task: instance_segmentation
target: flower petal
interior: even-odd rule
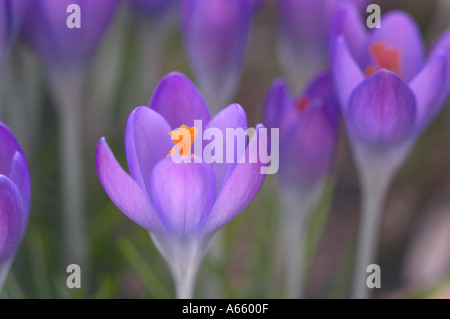
[[[423,62],[423,42],[420,30],[416,23],[407,13],[400,11],[392,11],[383,16],[382,21],[382,27],[374,30],[370,35],[368,45],[370,45],[375,42],[383,42],[387,44],[388,48],[398,48],[401,54],[402,68],[402,78],[408,81],[413,78],[420,69]],[[366,60],[369,65],[371,60],[369,47],[366,52],[367,56]]]
[[[333,54],[332,73],[337,94],[340,102],[340,106],[344,114],[348,106],[349,99],[354,89],[364,80],[364,76],[360,68],[351,54],[343,37],[338,37],[333,48]]]
[[[182,74],[174,72],[163,78],[155,90],[150,102],[150,107],[164,117],[173,129],[179,128],[183,124],[190,127],[194,126],[194,120],[202,120],[204,125],[210,121],[210,115],[207,107],[200,93],[193,83],[188,78]]]
[[[446,63],[448,68],[450,68],[450,26],[438,39],[433,46],[430,55],[430,59],[431,59],[444,53],[446,57],[447,63]],[[447,73],[443,96],[446,98],[450,92],[450,72],[448,71]]]
[[[136,223],[152,232],[160,233],[164,233],[164,227],[158,215],[154,210],[146,193],[122,168],[115,158],[104,138],[99,140],[96,151],[96,166],[99,179],[105,191],[115,205],[129,218]]]
[[[21,241],[24,230],[23,224],[25,223],[21,196],[17,187],[9,178],[3,175],[0,175],[0,263],[13,254],[14,254]]]
[[[345,115],[350,136],[359,140],[372,146],[377,146],[390,145],[401,142],[411,137],[415,128],[416,114],[416,103],[414,95],[410,88],[395,74],[386,70],[380,70],[368,78],[356,88],[350,99],[349,106]]]
[[[151,172],[156,163],[166,157],[170,150],[174,145],[169,134],[171,129],[168,123],[160,114],[145,106],[134,109],[128,118],[125,135],[125,143],[127,158],[130,174],[137,183],[145,190],[149,193],[149,188]]]
[[[16,151],[12,159],[10,170],[8,177],[13,181],[18,188],[20,192],[22,198],[23,204],[23,208],[24,212],[28,215],[30,203],[30,192],[31,194],[30,179],[28,165],[25,158],[21,152]],[[25,219],[28,220],[28,218]]]
[[[219,129],[222,133],[223,141],[222,150],[213,150],[216,152],[221,152],[223,161],[222,163],[213,162],[211,165],[215,171],[217,186],[216,186],[218,194],[225,181],[225,177],[228,171],[232,171],[236,165],[238,157],[237,137],[235,137],[234,146],[234,161],[231,163],[227,163],[227,150],[226,146],[227,140],[227,136],[226,132],[227,128],[232,129],[242,128],[244,131],[247,130],[247,118],[244,109],[238,104],[232,104],[217,114],[208,124],[205,130],[205,134],[210,129]]]
[[[10,171],[11,164],[13,157],[16,152],[23,154],[23,152],[18,142],[11,131],[7,126],[0,122],[0,144],[1,148],[0,157],[0,174],[8,176]]]
[[[334,18],[331,29],[330,36],[330,47],[333,47],[336,40],[340,35],[344,38],[349,50],[359,65],[362,65],[364,53],[366,47],[367,37],[366,28],[362,20],[360,11],[356,6],[349,2],[344,2],[339,8]]]
[[[426,126],[429,122],[439,111],[443,104],[443,99],[445,96],[445,87],[447,78],[447,63],[445,55],[443,53],[442,55],[438,55],[427,63],[420,72],[410,83],[410,87],[415,95],[417,103],[417,117],[418,125],[422,127]]]
[[[170,156],[157,164],[153,170],[152,174],[150,187],[151,191],[151,198],[155,208],[166,223],[166,227],[171,231],[180,236],[189,235],[199,230],[210,211],[216,196],[216,182],[214,172],[210,165],[203,163],[175,163]]]
[[[258,125],[256,133],[250,142],[245,155],[245,162],[237,165],[223,186],[221,191],[206,221],[204,229],[204,235],[208,237],[233,219],[243,211],[247,207],[257,194],[265,178],[261,171],[262,164],[259,160],[255,163],[250,163],[249,158],[254,156],[253,152],[258,149],[258,142],[261,129],[265,127]]]
[[[183,2],[182,11],[182,30],[190,61],[200,88],[212,110],[219,110],[229,103],[236,90],[240,75],[247,41],[249,35],[252,11],[249,1],[235,0],[188,0]]]
[[[30,1],[29,9],[24,24],[23,35],[25,39],[41,56],[46,62],[55,65],[55,64],[67,67],[67,63],[71,64],[81,62],[90,56],[96,48],[100,39],[113,19],[121,1],[117,0],[98,0],[94,1],[86,0],[79,0],[75,3],[71,0],[41,0],[37,1]],[[81,8],[81,28],[67,28],[67,20],[72,11],[67,14],[67,10],[71,4],[76,4]]]

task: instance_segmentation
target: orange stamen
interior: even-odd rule
[[[399,49],[388,49],[386,44],[383,42],[373,42],[370,47],[370,53],[374,61],[374,64],[368,66],[365,72],[366,76],[370,76],[380,69],[386,69],[400,76],[401,76],[402,72],[402,68],[401,53]]]
[[[302,113],[307,110],[311,102],[311,99],[306,95],[301,95],[296,102],[296,111],[301,114]]]
[[[167,157],[174,153],[176,153],[179,151],[180,155],[184,156],[193,156],[193,154],[191,155],[191,147],[198,132],[198,130],[194,127],[189,128],[188,126],[183,125],[178,129],[167,133],[172,136],[172,140],[174,141],[175,145],[168,154]]]

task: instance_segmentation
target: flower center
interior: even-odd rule
[[[199,130],[194,127],[189,128],[187,125],[183,125],[178,129],[170,132],[167,134],[171,135],[173,141],[174,141],[175,145],[168,154],[167,157],[178,151],[180,155],[185,156],[191,156],[191,147]]]
[[[377,71],[381,69],[386,69],[400,76],[402,72],[402,67],[401,54],[400,49],[395,48],[389,49],[385,42],[373,42],[370,47],[370,54],[373,60],[373,64],[368,66],[365,71],[367,77],[373,74]]]
[[[297,99],[295,108],[297,112],[298,113],[300,114],[306,111],[308,108],[311,102],[311,100],[307,95],[303,94]]]

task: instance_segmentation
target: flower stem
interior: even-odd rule
[[[12,263],[14,259],[14,256],[12,256],[1,262],[0,263],[0,292],[1,294],[2,290],[4,284],[6,280]]]
[[[285,282],[287,289],[287,297],[291,299],[298,299],[303,298],[304,290],[304,272],[305,268],[304,255],[309,219],[312,210],[317,201],[318,195],[320,195],[322,187],[321,184],[317,187],[312,187],[307,190],[303,189],[299,189],[285,188],[281,190],[282,222],[280,232],[284,244],[286,259],[286,271]]]
[[[352,298],[359,299],[365,299],[370,298],[370,290],[367,285],[367,267],[371,264],[376,264],[377,246],[384,203],[386,194],[390,184],[392,174],[378,170],[366,170],[362,175],[362,211],[358,241],[358,245],[353,284]]]
[[[86,240],[85,219],[85,211],[83,152],[82,99],[82,76],[81,72],[62,72],[59,70],[51,74],[51,82],[57,104],[57,113],[59,117],[60,168],[62,181],[63,203],[63,217],[65,240],[67,251],[67,262],[77,264],[83,269],[87,264],[88,248]]]

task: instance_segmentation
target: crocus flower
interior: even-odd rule
[[[0,74],[4,67],[12,46],[17,35],[26,10],[27,2],[26,0],[2,0],[0,3]]]
[[[266,98],[264,110],[265,123],[270,128],[280,128],[280,167],[278,175],[279,179],[282,216],[281,240],[287,248],[287,260],[286,283],[288,287],[288,295],[292,298],[300,298],[302,294],[302,254],[298,248],[303,246],[309,217],[320,195],[327,176],[334,161],[338,134],[337,102],[335,98],[332,78],[329,72],[318,76],[305,91],[304,93],[297,97],[292,97],[286,84],[282,79],[274,82]]]
[[[183,0],[182,5],[182,30],[186,49],[199,87],[210,107],[215,112],[228,103],[236,91],[241,72],[246,45],[249,35],[254,5],[253,1],[241,0]]]
[[[355,276],[354,297],[363,298],[368,296],[368,290],[366,286],[366,266],[375,262],[375,248],[380,215],[384,198],[393,176],[403,162],[417,138],[439,111],[448,92],[447,63],[450,51],[445,37],[435,45],[433,52],[426,58],[423,52],[423,43],[418,26],[407,13],[396,11],[387,13],[382,19],[382,28],[367,32],[354,7],[345,4],[337,15],[333,26],[332,45],[333,73],[343,115],[359,172],[363,191],[363,214],[361,222],[361,237]]]
[[[18,142],[9,128],[0,122],[0,227],[0,292],[3,285],[27,226],[30,201],[30,180],[28,166],[23,152]]]
[[[38,1],[30,1],[27,16],[23,28],[23,36],[26,41],[41,57],[48,65],[65,67],[69,66],[74,67],[79,67],[92,55],[104,33],[114,17],[121,0],[79,0],[75,2],[72,0],[40,0]],[[70,5],[78,5],[80,9],[80,19],[81,23],[80,28],[69,28],[68,24],[68,19],[72,13],[76,13]]]
[[[316,74],[328,68],[328,48],[330,27],[339,4],[345,1],[351,1],[358,5],[362,8],[369,1],[365,0],[277,0],[278,12],[278,52],[279,62],[283,72],[288,81],[292,92],[298,94],[310,80]]]
[[[96,167],[101,184],[112,201],[126,216],[149,231],[155,244],[170,266],[176,283],[178,297],[186,298],[191,296],[197,268],[214,233],[238,215],[255,197],[264,179],[260,171],[261,163],[240,162],[208,164],[206,161],[198,162],[202,154],[191,154],[187,149],[181,150],[179,156],[190,161],[178,163],[169,155],[181,130],[187,130],[199,135],[196,140],[201,142],[201,127],[194,127],[194,120],[200,120],[205,129],[218,128],[226,135],[226,128],[235,128],[247,129],[246,114],[240,105],[232,104],[211,119],[207,106],[195,86],[184,76],[176,72],[165,77],[157,87],[148,107],[138,107],[130,115],[127,122],[125,134],[125,147],[130,175],[124,171],[114,157],[104,138],[98,142],[96,154]],[[258,126],[256,135],[251,140],[245,156],[251,156],[251,151],[259,136],[262,126]],[[226,153],[225,144],[215,151]]]

